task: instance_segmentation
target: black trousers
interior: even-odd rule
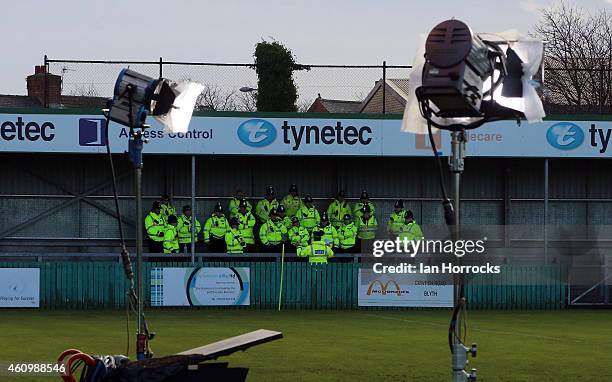
[[[224,239],[217,238],[211,237],[210,240],[209,245],[208,243],[209,252],[214,253],[226,253],[227,249],[226,244]]]
[[[149,237],[148,243],[148,247],[149,253],[163,253],[163,241],[155,241],[150,238]]]
[[[260,250],[261,248],[261,252],[266,253],[281,253],[282,249],[282,244],[270,245],[264,245],[262,244]]]
[[[243,249],[243,253],[253,253],[257,252],[257,248],[256,244],[246,244],[246,245]]]

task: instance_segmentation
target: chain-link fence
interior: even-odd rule
[[[62,96],[112,97],[114,83],[120,70],[127,67],[155,78],[161,76],[174,80],[192,80],[203,84],[205,89],[198,101],[197,109],[202,110],[227,111],[256,111],[257,76],[253,64],[209,63],[180,62],[158,61],[116,61],[60,60],[45,58],[45,64],[48,73],[61,76],[62,82]],[[411,66],[388,65],[384,62],[380,65],[296,65],[304,69],[294,71],[293,77],[298,90],[297,110],[301,112],[308,111],[318,97],[324,100],[331,100],[333,105],[326,105],[334,110],[327,111],[361,112],[361,104],[378,85],[381,93],[376,96],[383,99],[394,96],[386,93],[399,92],[399,97],[406,96],[407,89],[393,86],[379,86],[382,79],[395,80],[407,80]],[[388,112],[385,105],[390,102],[383,102],[380,106],[369,112]],[[332,101],[349,101],[342,103]]]

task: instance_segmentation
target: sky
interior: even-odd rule
[[[410,0],[241,0],[207,1],[111,0],[97,1],[75,0],[43,1],[6,1],[2,8],[3,45],[5,53],[0,80],[0,94],[25,94],[25,77],[33,72],[34,66],[42,64],[44,54],[53,59],[156,60],[160,57],[174,61],[229,62],[251,63],[255,44],[262,39],[276,39],[290,48],[299,62],[309,64],[337,64],[374,65],[386,60],[388,64],[411,65],[420,34],[425,34],[440,21],[453,17],[464,21],[476,32],[493,32],[516,29],[525,33],[530,31],[539,18],[539,9],[556,3],[548,0],[490,1]],[[590,11],[612,7],[612,0],[580,0],[578,4]]]

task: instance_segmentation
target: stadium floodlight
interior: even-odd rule
[[[169,133],[183,133],[187,131],[192,115],[196,100],[204,88],[201,84],[187,81],[175,82],[163,78],[155,79],[126,68],[121,71],[115,83],[113,99],[109,101],[109,108],[103,111],[107,119],[107,134],[108,132],[108,120],[129,127],[130,131],[128,145],[129,157],[135,171],[136,217],[137,289],[133,290],[133,275],[123,236],[116,185],[115,173],[108,140],[106,138],[107,148],[113,179],[113,185],[119,228],[122,244],[122,255],[126,275],[131,282],[130,299],[132,305],[137,305],[138,330],[136,350],[138,359],[144,359],[152,356],[147,342],[153,338],[154,333],[149,333],[143,310],[143,240],[142,181],[142,151],[144,142],[143,131],[150,126],[145,124],[147,116],[151,115],[164,126],[164,130]]]
[[[536,84],[532,79],[540,68],[543,52],[543,41],[527,38],[514,31],[489,34],[476,34],[463,22],[453,19],[444,21],[433,28],[417,53],[409,79],[409,96],[403,118],[402,131],[422,134],[428,133],[432,149],[437,160],[446,222],[451,228],[453,240],[459,240],[460,234],[459,212],[461,175],[464,170],[465,130],[477,128],[488,122],[507,119],[525,119],[529,122],[541,121],[544,116],[542,103],[536,91]],[[452,382],[476,381],[476,369],[466,373],[468,353],[476,356],[476,343],[469,347],[465,346],[459,321],[466,306],[462,275],[454,275],[454,309],[448,334],[449,343],[452,355]],[[433,127],[451,131],[451,152],[449,163],[452,174],[452,204],[447,195],[443,179],[441,160],[433,138]],[[462,263],[459,257],[455,262]]]

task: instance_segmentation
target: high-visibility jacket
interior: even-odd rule
[[[378,225],[377,221],[374,215],[371,215],[369,219],[365,222],[363,216],[358,219],[356,224],[357,228],[357,237],[361,239],[365,239],[366,240],[375,238]]]
[[[404,225],[406,211],[402,210],[398,212],[394,211],[390,216],[389,221],[387,227],[388,232],[393,236],[397,236],[399,232],[399,228],[403,223]]]
[[[336,230],[332,225],[328,225],[324,227],[318,226],[314,228],[311,235],[314,242],[314,232],[318,230],[323,231],[323,234],[320,240],[321,241],[327,244],[331,247],[339,247],[339,238]]]
[[[235,198],[232,198],[229,202],[228,206],[228,210],[230,214],[230,217],[235,217],[238,215],[240,200]],[[247,203],[247,211],[251,212],[252,210],[252,205],[248,200]]]
[[[269,213],[272,208],[276,208],[280,205],[277,199],[273,199],[272,201],[268,201],[268,200],[264,198],[257,203],[256,208],[256,214],[261,223],[266,223],[269,219]]]
[[[241,236],[239,229],[230,228],[225,235],[225,240],[228,254],[243,254],[243,249],[246,244],[244,240]]]
[[[175,207],[172,204],[168,203],[169,204],[160,203],[160,213],[166,225],[168,222],[168,216],[173,215],[177,216]]]
[[[166,225],[164,220],[162,216],[155,213],[151,211],[145,218],[144,223],[145,229],[149,238],[154,241],[160,242],[164,241],[164,234]],[[161,233],[163,235],[158,235]]]
[[[287,229],[288,231],[292,226],[292,222],[290,217],[289,216],[285,216],[280,220],[282,223]]]
[[[357,221],[364,214],[360,211],[365,204],[359,201],[355,204],[354,209],[354,220]],[[370,201],[368,201],[367,205],[368,205],[370,209],[371,215],[375,215],[375,205]]]
[[[352,212],[348,202],[344,201],[345,202],[340,202],[336,199],[327,207],[327,214],[330,220],[332,226],[334,226],[337,230],[343,223],[345,214],[348,214],[352,216]]]
[[[220,239],[224,239],[225,235],[230,228],[229,224],[225,216],[226,215],[221,214],[220,217],[214,214],[206,220],[204,228],[204,242],[209,243],[211,238]]]
[[[239,231],[241,236],[246,244],[255,244],[255,239],[253,229],[256,223],[256,219],[250,211],[248,211],[244,214],[239,212],[237,216],[239,223],[238,231]]]
[[[309,241],[309,234],[307,230],[302,226],[298,225],[299,226],[292,226],[288,231],[288,240],[291,244],[297,248],[303,247],[308,245]]]
[[[327,264],[327,259],[333,257],[334,253],[332,249],[322,241],[315,241],[308,245],[297,250],[297,255],[301,257],[309,257],[309,263],[314,264]]]
[[[287,194],[282,200],[282,203],[285,207],[286,212],[286,216],[291,217],[295,216],[298,210],[302,207],[303,203],[302,204],[302,199],[298,196],[293,197],[291,194]]]
[[[276,222],[269,220],[261,226],[260,231],[260,239],[263,245],[277,245],[282,243],[283,239],[287,234],[287,229],[280,221]]]
[[[172,225],[168,225],[165,230],[163,246],[164,253],[178,253],[179,251],[178,233],[176,227]]]
[[[404,223],[399,227],[399,231],[398,235],[401,239],[405,238],[410,241],[414,240],[417,241],[423,239],[423,234],[420,226],[414,220],[406,224]]]
[[[320,222],[320,216],[318,210],[314,206],[310,208],[304,205],[298,211],[296,215],[300,221],[300,225],[307,229],[310,234],[313,228],[317,226]]]
[[[339,239],[339,247],[343,249],[351,248],[355,245],[356,241],[357,232],[357,228],[353,222],[348,224],[344,224],[337,230]]]
[[[178,233],[178,240],[179,244],[191,243],[192,233],[191,234],[192,226],[192,219],[195,219],[195,242],[198,242],[198,236],[201,231],[201,227],[200,223],[196,218],[192,217],[188,217],[184,215],[180,215],[182,216],[178,219],[177,229]]]

